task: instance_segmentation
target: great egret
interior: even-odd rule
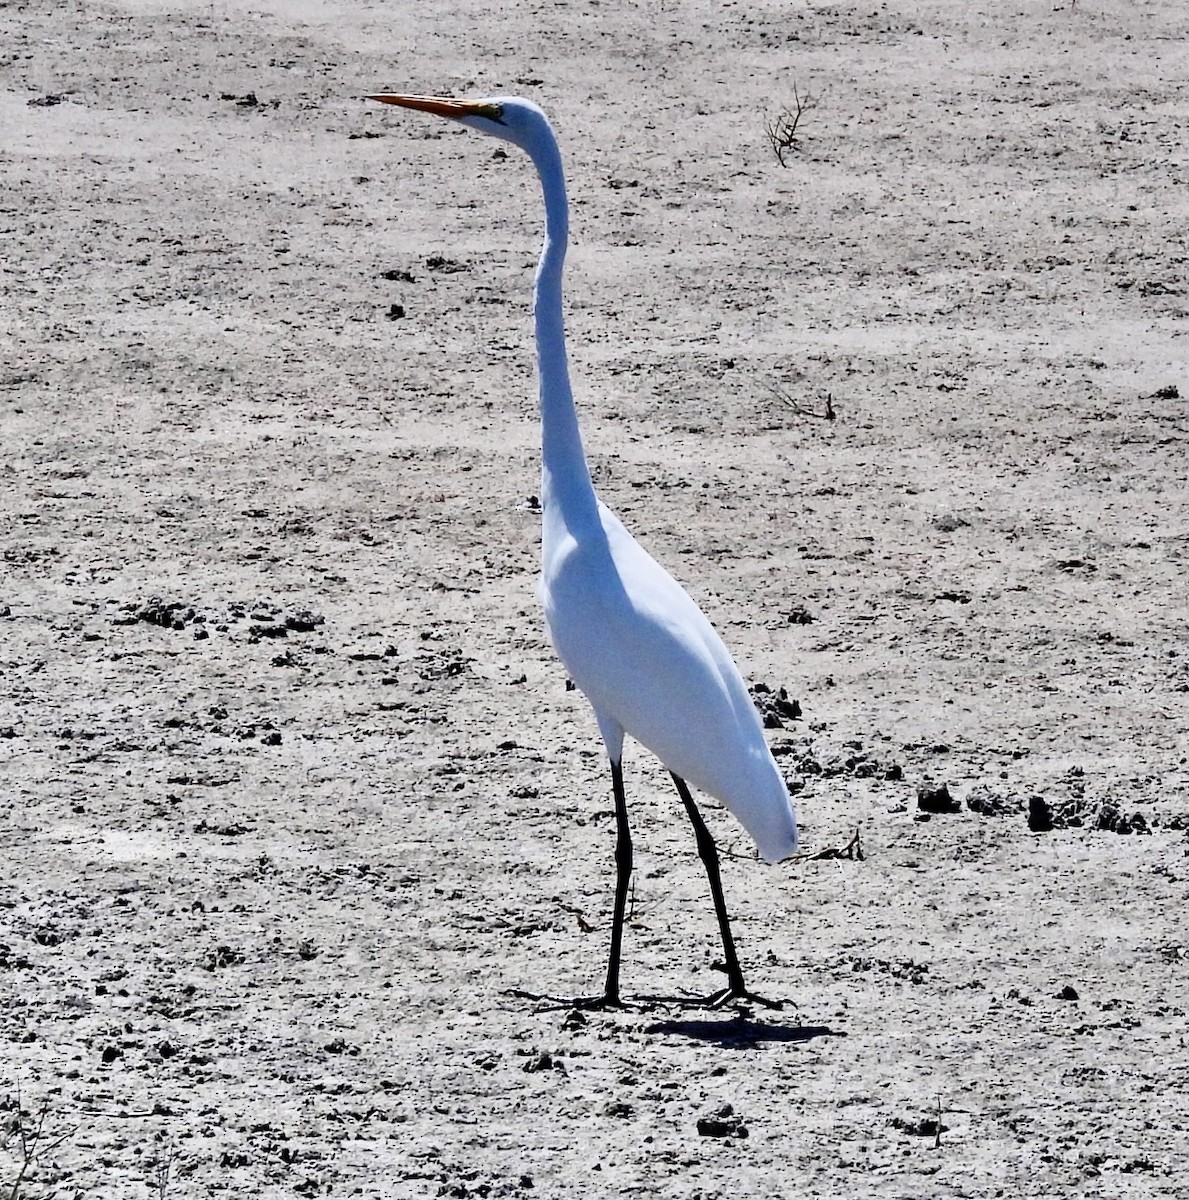
[[[543,528],[541,598],[551,639],[570,676],[592,705],[610,762],[617,824],[617,877],[609,960],[603,994],[582,1004],[620,1006],[619,975],[623,929],[632,863],[632,847],[622,775],[622,754],[625,731],[658,756],[669,770],[691,822],[710,885],[723,945],[728,986],[707,999],[713,1005],[742,997],[769,1004],[746,990],[726,911],[715,844],[693,800],[686,780],[723,802],[748,830],[766,862],[780,861],[797,848],[797,826],[790,795],[764,738],[759,717],[739,672],[718,634],[688,594],[640,545],[595,494],[586,460],[569,379],[563,317],[562,276],[568,236],[568,206],[561,157],[555,135],[543,111],[527,100],[507,97],[471,100],[380,93],[368,99],[446,117],[526,150],[540,176],[546,213],[544,244],[535,276],[534,311],[542,434],[542,489]]]

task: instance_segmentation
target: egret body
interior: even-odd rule
[[[725,908],[716,848],[692,798],[687,782],[721,801],[744,824],[765,861],[776,862],[797,848],[797,821],[788,791],[765,740],[759,717],[742,678],[722,640],[685,590],[645,551],[595,493],[586,460],[570,384],[564,331],[562,277],[568,237],[568,206],[560,150],[545,113],[527,100],[504,97],[472,101],[381,93],[370,99],[443,116],[518,146],[531,157],[541,180],[546,215],[544,244],[535,276],[534,311],[542,434],[542,503],[543,517],[541,597],[550,638],[570,676],[592,705],[610,762],[617,822],[617,882],[605,992],[592,1002],[618,1006],[622,935],[632,862],[632,848],[622,776],[622,756],[625,732],[654,753],[670,771],[695,831],[699,851],[707,871],[723,943],[728,986],[710,999],[716,1003],[735,998],[759,999],[746,991]]]

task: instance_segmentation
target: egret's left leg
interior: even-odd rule
[[[707,1004],[717,1006],[735,999],[746,999],[777,1010],[783,1006],[781,1002],[768,1000],[749,992],[745,985],[728,918],[722,886],[717,848],[684,780],[670,772],[694,829],[699,855],[703,862],[708,878],[722,939],[728,987],[708,998]]]
[[[582,1009],[599,1009],[632,1007],[620,997],[619,978],[623,936],[633,863],[633,849],[624,788],[621,756],[617,753],[610,760],[615,808],[617,837],[615,849],[616,885],[609,956],[604,992],[600,995],[569,998],[564,998],[512,988],[510,994],[544,1003],[549,1007],[570,1007]]]

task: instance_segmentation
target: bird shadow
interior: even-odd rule
[[[646,1032],[672,1035],[712,1044],[728,1049],[748,1049],[762,1043],[804,1043],[820,1037],[846,1037],[846,1033],[826,1026],[814,1025],[802,1025],[791,1022],[756,1019],[746,1014],[738,1014],[727,1019],[690,1018],[661,1020],[648,1026]]]

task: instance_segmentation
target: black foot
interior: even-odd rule
[[[575,1009],[583,1011],[592,1011],[612,1009],[639,1009],[645,1006],[627,1001],[618,996],[602,995],[579,997],[563,997],[532,992],[522,989],[506,989],[505,994],[532,1001],[541,1006],[541,1011],[568,1009]]]
[[[784,1001],[769,999],[749,991],[740,984],[726,987],[706,998],[701,1002],[704,1007],[715,1009],[722,1008],[734,1003],[751,1003],[772,1010],[782,1010],[785,1005]]]

